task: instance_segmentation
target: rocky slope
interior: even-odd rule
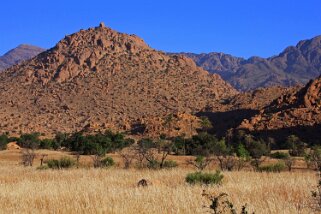
[[[276,56],[268,58],[252,57],[248,59],[244,59],[220,53],[198,54],[188,54],[184,53],[184,55],[191,57],[197,64],[212,73],[216,73],[221,74],[224,79],[236,88],[244,91],[254,89],[261,87],[280,86],[293,86],[299,84],[305,84],[310,80],[315,78],[321,74],[321,36],[318,36],[311,39],[301,41],[295,46],[291,46],[285,49],[283,52]]]
[[[44,51],[44,49],[34,46],[28,45],[22,44],[24,45],[19,45],[19,46],[9,51],[5,54],[2,56],[0,56],[0,71],[4,70],[4,69],[8,68],[13,65],[17,64],[25,60],[31,59],[32,58],[40,53]]]
[[[319,136],[321,129],[320,130],[321,118],[321,75],[320,77],[310,82],[304,87],[302,89],[293,91],[284,95],[277,99],[249,120],[244,120],[239,128],[257,132],[266,132],[271,131],[279,134],[277,135],[294,134],[299,135],[308,141],[312,141],[321,143]]]
[[[51,134],[58,131],[65,132],[79,131],[84,129],[93,131],[109,129],[132,131],[141,130],[139,131],[160,130],[154,126],[162,120],[171,114],[175,115],[175,125],[180,123],[176,120],[194,121],[193,117],[185,116],[199,111],[212,103],[217,103],[236,94],[236,90],[223,80],[219,75],[211,74],[196,66],[192,59],[182,56],[169,56],[164,53],[150,48],[143,40],[136,36],[119,33],[101,24],[99,27],[82,30],[63,39],[53,48],[42,53],[32,59],[10,68],[0,74],[0,122],[0,131],[14,134],[32,132]],[[182,126],[176,125],[175,129],[180,130]]]

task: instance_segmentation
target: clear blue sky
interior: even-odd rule
[[[76,31],[98,25],[100,21],[116,30],[140,36],[153,48],[172,52],[223,52],[242,57],[257,56],[267,57],[277,54],[287,46],[294,45],[300,40],[311,38],[317,35],[321,35],[321,0],[315,0],[196,0],[164,0],[160,1],[154,0],[112,0],[66,1],[58,0],[47,1],[19,0],[5,0],[1,2],[0,17],[0,55],[22,43],[32,44],[46,48],[52,47],[63,37]]]

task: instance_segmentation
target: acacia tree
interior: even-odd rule
[[[251,163],[254,168],[255,166],[255,169],[258,169],[260,165],[264,160],[264,158],[263,157],[269,153],[269,149],[268,149],[267,145],[262,142],[258,141],[252,141],[251,143],[247,145],[247,148],[250,154],[250,155],[253,159]]]
[[[195,159],[191,160],[187,160],[187,162],[188,164],[193,166],[197,168],[197,169],[201,171],[203,170],[210,165],[210,164],[213,160],[214,159],[210,157],[198,156]]]
[[[135,152],[134,147],[130,147],[132,148],[129,148],[117,151],[117,152],[120,156],[122,159],[124,163],[124,168],[126,169],[131,168],[129,167],[133,164],[132,163],[136,157],[136,156]]]

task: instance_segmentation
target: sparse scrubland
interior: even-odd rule
[[[162,135],[155,139],[147,138],[132,139],[124,134],[111,132],[92,134],[79,133],[69,134],[59,133],[52,139],[45,139],[38,133],[22,135],[18,138],[11,138],[5,135],[1,136],[2,149],[12,140],[16,140],[19,149],[0,151],[0,210],[5,213],[198,213],[277,213],[316,213],[320,207],[320,192],[317,173],[321,165],[321,148],[303,142],[296,136],[290,135],[283,145],[276,145],[271,138],[269,141],[241,132],[223,138],[219,138],[207,132],[211,124],[203,124],[199,133],[190,138],[182,137],[170,138]],[[277,146],[284,150],[270,150]]]
[[[0,151],[0,209],[2,213],[205,213],[212,210],[208,208],[211,203],[208,199],[202,196],[204,190],[213,195],[218,195],[222,193],[227,193],[231,202],[239,212],[243,205],[247,204],[247,211],[258,213],[313,213],[312,207],[313,199],[310,192],[316,189],[317,185],[316,172],[312,171],[296,170],[292,172],[270,173],[245,170],[241,171],[223,171],[223,179],[221,185],[191,185],[185,182],[187,174],[195,172],[192,166],[186,164],[188,157],[184,156],[170,156],[169,159],[176,159],[178,167],[171,169],[153,170],[145,168],[140,170],[135,167],[123,169],[121,156],[114,154],[109,154],[115,161],[117,165],[106,168],[92,168],[92,159],[88,156],[81,156],[81,167],[61,170],[39,170],[40,160],[36,159],[33,167],[24,167],[19,164],[20,151]],[[67,152],[40,150],[35,153],[48,153],[47,159],[59,159],[64,156],[76,160],[75,156]],[[143,178],[148,181],[148,187],[138,187],[137,182]],[[215,173],[214,165],[203,171],[209,173]]]

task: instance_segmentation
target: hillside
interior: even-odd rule
[[[287,87],[299,84],[305,84],[310,80],[315,78],[321,74],[321,36],[318,36],[311,39],[301,41],[295,46],[288,47],[278,55],[273,57],[268,58],[252,57],[248,59],[245,59],[221,53],[197,54],[183,53],[182,54],[192,58],[198,66],[200,66],[212,73],[218,73],[228,82],[237,89],[245,91],[262,87],[279,86],[283,86]]]
[[[19,46],[9,51],[2,56],[0,56],[0,71],[4,70],[4,69],[8,68],[13,65],[17,64],[25,60],[31,59],[32,58],[40,53],[44,51],[44,49],[34,46],[28,45],[22,44],[24,45],[19,45]]]
[[[12,67],[0,74],[0,107],[0,127],[2,131],[14,134],[33,132],[52,134],[59,131],[64,132],[70,132],[84,130],[94,131],[110,129],[128,131],[139,130],[143,132],[147,127],[153,127],[155,121],[157,123],[173,113],[175,118],[182,118],[187,121],[183,126],[188,126],[191,133],[196,119],[191,116],[182,116],[183,113],[189,115],[199,111],[212,103],[217,103],[236,94],[236,90],[223,80],[219,75],[211,74],[196,66],[192,60],[183,56],[169,56],[162,52],[152,49],[141,39],[135,35],[129,35],[117,32],[107,27],[103,23],[98,27],[82,30],[59,41],[56,46],[40,54],[34,58]],[[181,127],[175,127],[176,133],[181,134]],[[160,129],[150,128],[149,132]]]
[[[297,135],[306,140],[306,142],[321,143],[319,136],[321,129],[321,75],[320,77],[310,82],[303,88],[286,94],[277,99],[265,108],[258,114],[253,117],[249,120],[244,120],[239,128],[248,130],[254,132],[265,132],[265,134],[271,132],[271,134],[276,135],[280,138],[287,136],[285,135],[293,134]]]

